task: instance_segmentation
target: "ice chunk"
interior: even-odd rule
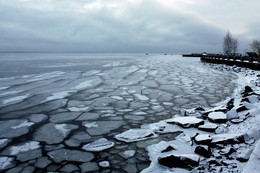
[[[85,81],[72,88],[74,90],[80,90],[85,89],[92,86],[93,84],[92,85],[93,81],[94,80],[88,80],[86,81]]]
[[[194,117],[177,117],[170,119],[166,121],[167,123],[176,124],[181,126],[185,128],[192,127],[196,127],[203,124],[204,123],[203,119],[198,118]]]
[[[24,120],[26,121],[21,122],[21,124],[9,127],[13,129],[18,129],[24,127],[29,127],[33,125],[35,123],[31,122],[28,122],[28,120]]]
[[[68,108],[69,111],[74,112],[83,112],[88,110],[90,108],[88,107],[72,107]]]
[[[120,141],[129,142],[139,141],[157,137],[157,136],[152,130],[148,129],[132,129],[128,130],[122,133],[115,136],[116,139]]]
[[[87,144],[83,146],[83,149],[87,151],[97,152],[105,150],[110,148],[113,147],[115,143],[111,141],[109,141],[105,138],[100,138],[102,139],[99,139],[91,143]]]
[[[33,141],[32,141],[25,143],[26,144],[16,146],[12,146],[10,149],[10,154],[12,155],[16,155],[22,152],[26,152],[30,150],[34,150],[35,149],[40,148],[39,142]]]
[[[25,94],[27,95],[23,95],[10,98],[3,100],[2,99],[2,103],[5,105],[8,104],[12,104],[21,102],[27,98],[31,96],[31,94]]]
[[[58,99],[62,99],[69,96],[74,93],[76,92],[74,91],[60,91],[62,92],[53,93],[52,96],[47,97],[43,102],[45,102]]]
[[[8,157],[0,157],[0,170],[3,170],[9,168],[9,166],[13,163],[11,162],[15,159]]]
[[[141,94],[134,94],[134,96],[138,99],[142,101],[146,101],[150,99],[146,96]]]

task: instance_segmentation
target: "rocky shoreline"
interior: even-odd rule
[[[161,141],[160,143],[152,145],[147,148],[151,162],[150,167],[142,171],[143,172],[180,172],[241,172],[244,168],[249,159],[256,144],[260,136],[260,93],[259,89],[260,85],[260,77],[259,72],[237,67],[230,67],[222,65],[210,65],[214,68],[226,71],[232,71],[239,75],[239,85],[237,90],[233,97],[222,103],[218,106],[212,109],[197,108],[193,109],[183,110],[177,115],[170,119],[161,121],[152,125],[154,130],[158,133],[171,133],[178,130],[183,132],[172,141]],[[251,169],[250,172],[258,172]]]

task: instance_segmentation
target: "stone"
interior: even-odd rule
[[[250,86],[246,86],[245,85],[244,90],[241,94],[245,97],[251,95],[253,92],[252,88]]]
[[[170,151],[174,150],[176,149],[172,146],[168,146],[168,147],[161,151],[161,153],[169,152]]]
[[[211,148],[210,150],[209,146],[197,146],[195,149],[194,153],[195,151],[195,153],[207,158],[210,158],[211,156]]]
[[[190,170],[193,168],[197,167],[199,164],[199,156],[194,154],[184,154],[176,155],[172,154],[172,155],[165,156],[163,157],[159,157],[158,160],[159,164],[160,164],[167,167],[172,168],[182,168]]]
[[[211,143],[214,144],[232,144],[241,143],[245,142],[244,138],[244,134],[220,134],[211,136],[212,138],[212,139]]]
[[[206,123],[197,127],[199,128],[197,129],[209,132],[213,132],[217,129],[218,125],[213,123]]]
[[[227,115],[225,113],[221,112],[212,112],[208,114],[208,119],[213,122],[216,123],[225,123],[227,120]]]
[[[247,162],[249,160],[250,156],[253,151],[252,149],[247,149],[245,150],[239,151],[239,153],[237,155],[237,160],[241,162]]]
[[[208,145],[209,145],[212,139],[210,136],[211,135],[205,134],[200,134],[196,135],[194,139],[197,144]]]

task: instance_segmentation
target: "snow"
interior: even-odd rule
[[[255,148],[252,153],[249,160],[246,165],[242,172],[243,173],[253,173],[260,170],[260,141],[259,139],[255,146]]]
[[[201,141],[209,140],[213,139],[209,136],[211,135],[205,134],[200,134],[196,136],[195,139],[197,141]]]
[[[225,113],[221,112],[212,112],[210,113],[209,113],[208,117],[213,120],[217,120],[221,119],[226,120],[227,119],[227,115]]]
[[[198,118],[194,117],[176,117],[171,119],[170,119],[165,122],[177,124],[179,124],[183,126],[184,127],[190,127],[190,126],[199,124],[204,122],[203,119]]]

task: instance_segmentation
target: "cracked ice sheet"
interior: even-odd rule
[[[0,170],[3,169],[7,168],[8,166],[12,164],[13,158],[7,157],[0,157]]]
[[[3,105],[18,103],[24,101],[25,99],[30,97],[32,95],[30,94],[25,94],[27,95],[23,95],[10,98],[0,101],[4,104]]]
[[[65,74],[65,72],[57,71],[54,72],[46,73],[38,75],[36,75],[32,77],[34,79],[30,79],[26,81],[28,82],[34,82],[43,80],[47,80],[53,78],[59,77]]]
[[[22,152],[27,152],[27,151],[36,149],[40,148],[39,142],[33,141],[29,141],[31,142],[28,142],[22,145],[18,146],[12,146],[10,149],[10,154],[12,155],[16,155]]]
[[[29,127],[33,125],[34,124],[36,124],[32,122],[28,122],[28,120],[23,121],[21,124],[15,126],[9,127],[13,129],[18,129],[24,127]]]
[[[70,130],[71,132],[71,130],[66,128],[67,126],[67,124],[59,124],[55,125],[55,127],[59,132],[63,134],[63,136],[66,136],[67,135]]]
[[[62,99],[71,95],[76,92],[74,91],[60,91],[62,92],[53,93],[52,96],[47,97],[44,101],[41,102],[46,102],[59,99]]]
[[[92,84],[93,82],[93,80],[87,80],[83,82],[72,88],[72,90],[80,90],[85,89],[94,85]]]

